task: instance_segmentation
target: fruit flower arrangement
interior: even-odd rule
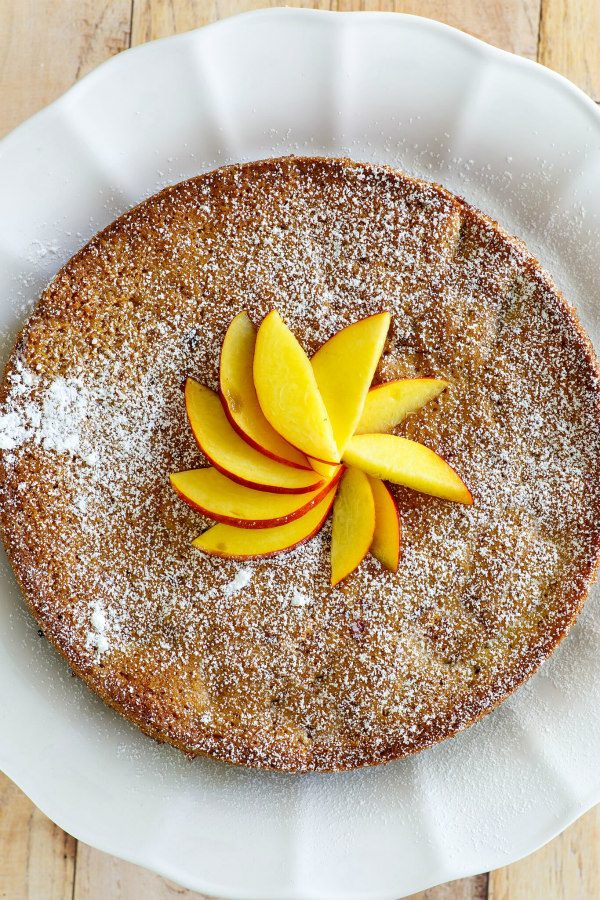
[[[397,571],[402,535],[397,507],[385,480],[447,500],[472,505],[472,495],[458,474],[444,459],[422,444],[390,433],[403,419],[440,394],[449,385],[441,379],[419,378],[392,381],[371,386],[391,322],[389,312],[373,315],[339,330],[310,358],[275,309],[266,316],[257,330],[245,311],[233,318],[220,351],[220,396],[191,377],[185,387],[186,408],[193,435],[211,466],[170,475],[172,487],[191,507],[218,522],[193,541],[195,547],[206,554],[239,559],[266,557],[292,548],[316,535],[333,507],[331,547],[331,584],[336,585],[356,568],[369,551],[390,571]]]

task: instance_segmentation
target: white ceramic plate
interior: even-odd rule
[[[166,184],[228,162],[292,153],[339,155],[390,164],[439,182],[462,194],[527,241],[577,307],[592,337],[600,337],[597,264],[600,257],[600,113],[578,89],[549,71],[426,19],[391,14],[337,14],[275,10],[248,15],[123,53],[99,69],[0,143],[0,309],[5,355],[13,335],[45,283],[85,240],[126,208]],[[600,798],[600,595],[593,596],[572,634],[535,678],[488,718],[460,736],[418,756],[382,768],[337,775],[294,777],[240,770],[204,760],[189,761],[173,749],[153,743],[111,711],[68,674],[66,666],[37,633],[4,562],[0,587],[0,765],[55,822],[87,843],[157,871],[189,887],[214,895],[241,898],[390,898],[509,863],[547,841]]]

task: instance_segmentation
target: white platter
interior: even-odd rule
[[[527,241],[577,308],[597,346],[600,335],[600,307],[597,274],[600,251],[600,112],[578,89],[552,72],[429,20],[392,14],[336,14],[274,9],[235,18],[201,30],[127,51],[104,65],[0,143],[0,319],[3,355],[44,284],[89,236],[135,202],[165,185],[227,162],[293,153],[339,155],[390,164],[444,184],[467,197]],[[161,873],[186,886],[220,897],[287,900],[393,898],[451,879],[507,864],[546,842],[600,798],[600,596],[597,589],[572,633],[540,673],[488,718],[460,736],[414,758],[377,769],[338,775],[294,777],[239,770],[205,760],[189,761],[173,749],[155,744],[109,710],[69,673],[25,611],[5,561],[0,579],[0,767],[57,823],[83,841]]]

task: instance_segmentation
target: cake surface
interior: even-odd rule
[[[208,754],[226,761],[291,771],[332,770],[380,763],[420,750],[468,726],[511,693],[551,653],[579,613],[597,564],[600,542],[600,385],[597,361],[575,315],[529,251],[486,216],[441,188],[390,170],[341,160],[287,158],[224,168],[167,189],[119,218],[68,262],[44,293],[9,360],[0,392],[0,520],[8,553],[31,610],[45,633],[89,686],[149,734],[193,754]],[[168,484],[169,473],[204,465],[187,424],[182,389],[188,374],[217,389],[219,349],[231,317],[245,308],[255,323],[275,307],[309,353],[343,326],[387,308],[393,321],[376,380],[421,376],[447,379],[450,389],[396,429],[442,454],[472,489],[476,505],[467,508],[393,486],[402,521],[403,544],[399,570],[393,575],[371,557],[334,589],[329,584],[329,524],[305,545],[276,557],[243,562],[205,556],[190,544],[211,523],[182,503]]]

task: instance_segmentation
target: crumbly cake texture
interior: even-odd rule
[[[596,567],[600,541],[600,388],[597,362],[572,310],[522,243],[504,234],[496,223],[443,189],[391,170],[339,160],[288,158],[225,168],[167,189],[133,209],[97,236],[62,269],[43,295],[9,360],[0,394],[0,518],[9,555],[34,617],[71,666],[103,699],[149,734],[193,754],[206,754],[235,763],[293,771],[334,770],[384,762],[422,749],[473,723],[511,693],[552,651],[577,617]],[[403,554],[397,575],[370,558],[333,590],[329,584],[329,525],[303,547],[271,559],[241,562],[209,558],[189,545],[209,523],[179,500],[168,484],[169,472],[205,465],[186,422],[182,386],[188,374],[217,389],[219,348],[231,317],[246,308],[256,323],[275,306],[310,352],[338,329],[368,314],[390,309],[393,321],[376,380],[420,376],[448,379],[451,388],[397,430],[445,456],[476,495],[472,509],[394,487],[403,525]]]

